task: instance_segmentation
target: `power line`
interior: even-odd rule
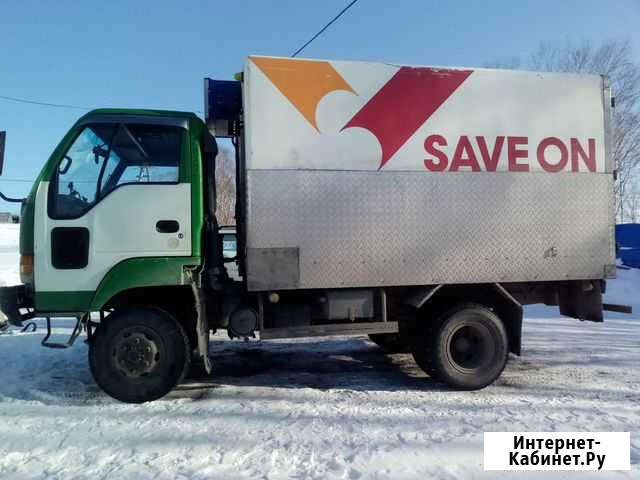
[[[29,180],[30,179],[18,179],[4,178],[0,177],[0,182],[5,182],[24,183],[32,183],[36,180],[33,179]]]
[[[92,110],[92,107],[88,107],[70,104],[65,104],[40,101],[10,96],[0,95],[0,99],[14,102],[49,107],[82,110]],[[295,57],[317,38],[354,5],[359,1],[357,0],[352,0],[333,18],[319,30],[316,34],[293,53],[290,57]],[[204,112],[198,111],[196,113],[202,113]]]
[[[291,55],[291,57],[295,57],[311,43],[318,37],[331,25],[337,20],[359,0],[353,0],[344,8],[331,20],[321,29],[309,40]]]
[[[72,109],[88,111],[88,110],[92,110],[96,107],[87,107],[69,104],[64,104],[45,102],[27,99],[15,97],[0,95],[0,99],[21,103],[42,106],[60,108]],[[203,114],[204,112],[200,110],[196,110],[193,112]],[[167,108],[167,110],[177,110],[172,108]]]
[[[71,109],[86,110],[91,110],[91,107],[85,107],[76,105],[66,104],[62,104],[38,101],[15,97],[0,95],[0,99],[11,101],[19,103],[23,103],[42,106]]]

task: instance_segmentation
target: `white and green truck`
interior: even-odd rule
[[[194,355],[201,356],[210,372],[209,334],[226,329],[230,337],[268,339],[328,335],[367,334],[384,348],[411,351],[418,365],[433,378],[459,389],[479,389],[495,381],[505,366],[509,352],[520,354],[523,304],[558,305],[562,315],[602,322],[604,308],[624,310],[622,306],[602,305],[605,279],[615,277],[613,164],[609,123],[612,100],[607,77],[494,70],[410,67],[387,64],[257,57],[250,57],[236,81],[205,80],[205,118],[176,111],[101,109],[82,116],[55,148],[22,204],[20,239],[20,285],[0,289],[0,307],[14,326],[32,317],[46,318],[49,329],[57,317],[77,318],[77,327],[67,344],[53,343],[48,333],[44,346],[68,347],[83,329],[88,334],[90,370],[100,388],[125,403],[151,401],[168,393],[184,376]],[[236,151],[236,258],[225,258],[216,216],[215,162],[219,138],[231,138]],[[237,263],[237,277],[232,279],[225,268],[229,261]]]

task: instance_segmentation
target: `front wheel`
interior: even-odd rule
[[[92,374],[96,382],[107,394],[120,401],[130,403],[140,403],[155,400],[167,394],[182,380],[188,369],[190,362],[189,340],[182,326],[168,313],[160,309],[136,307],[114,312],[105,319],[97,328],[91,340],[89,348],[89,363]]]
[[[420,367],[435,379],[441,381],[454,388],[462,390],[473,390],[480,389],[490,384],[500,376],[506,364],[508,353],[508,339],[504,325],[497,315],[484,306],[476,304],[465,304],[448,311],[439,320],[434,328],[429,330],[431,334],[422,335],[414,346],[414,358]]]

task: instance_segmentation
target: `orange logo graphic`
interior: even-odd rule
[[[270,80],[275,86],[306,119],[315,129],[319,131],[316,120],[316,109],[321,99],[327,94],[333,91],[342,90],[356,94],[349,84],[344,80],[331,64],[325,61],[296,60],[252,57],[252,61]]]

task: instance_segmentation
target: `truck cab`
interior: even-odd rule
[[[34,316],[46,317],[49,323],[57,317],[74,317],[90,334],[95,326],[88,312],[102,312],[101,318],[125,306],[136,305],[140,308],[150,305],[156,310],[178,318],[191,343],[189,349],[195,344],[195,309],[191,284],[203,265],[203,241],[213,245],[212,252],[221,252],[222,237],[217,234],[214,216],[205,215],[205,162],[209,161],[213,173],[217,148],[203,121],[192,113],[169,111],[101,109],[90,112],[78,120],[61,141],[43,167],[21,209],[20,250],[20,274],[23,284],[2,289],[2,310],[15,326]],[[224,265],[221,253],[218,259],[209,255],[208,264],[216,266],[219,276],[223,277]],[[50,342],[48,334],[42,345],[57,347],[70,345]],[[204,224],[212,218],[214,226],[205,234]],[[215,189],[209,192],[215,205]]]
[[[20,238],[21,272],[25,293],[32,298],[33,307],[39,311],[60,312],[80,312],[96,306],[128,283],[173,284],[181,275],[183,265],[198,265],[200,261],[200,238],[194,234],[202,224],[202,188],[193,178],[201,179],[200,144],[204,125],[194,114],[133,110],[96,110],[80,118],[62,140],[44,166],[23,206]],[[144,265],[154,257],[165,258],[164,262],[154,268],[155,274],[151,274]],[[140,268],[148,273],[140,277]]]
[[[195,115],[177,112],[97,110],[82,117],[70,130],[45,165],[23,207],[20,245],[22,279],[37,311],[71,313],[99,309],[114,295],[130,287],[183,284],[185,268],[199,266],[201,261],[202,192],[201,179],[201,144],[204,125]]]

